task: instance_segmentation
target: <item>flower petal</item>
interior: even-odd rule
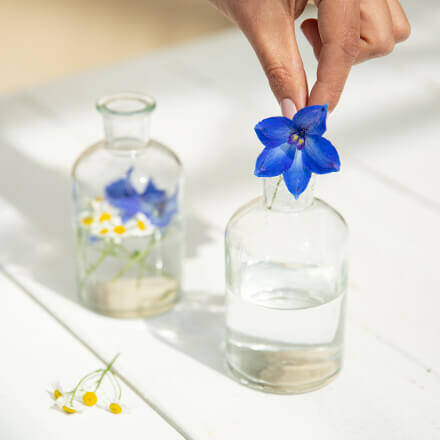
[[[311,176],[310,170],[305,167],[303,161],[303,150],[297,150],[295,156],[294,160],[291,167],[283,173],[284,181],[289,191],[294,195],[297,200],[300,195],[306,188],[310,180]]]
[[[166,198],[166,191],[164,190],[159,189],[154,183],[153,179],[150,179],[144,191],[141,196],[145,200],[165,200]]]
[[[285,143],[282,147],[272,148],[265,148],[257,159],[254,174],[258,177],[273,177],[281,174],[291,166],[296,148]]]
[[[172,196],[168,197],[166,191],[158,189],[151,178],[142,196],[142,211],[147,217],[153,225],[161,228],[167,226],[178,211],[178,188]]]
[[[328,104],[322,105],[317,105],[306,107],[298,111],[294,116],[292,121],[294,125],[297,130],[304,130],[308,134],[321,136],[326,130],[326,126],[327,110]]]
[[[138,212],[140,211],[141,201],[138,193],[131,183],[130,178],[134,168],[132,166],[127,170],[126,177],[115,181],[105,187],[105,194],[108,202],[117,208],[122,211],[123,222],[125,222],[132,217]]]
[[[291,120],[285,117],[270,117],[259,122],[255,127],[255,131],[260,141],[268,148],[273,148],[278,146],[287,142],[287,141],[294,131],[294,126]]]
[[[322,174],[339,171],[340,167],[340,161],[338,153],[334,146],[326,139],[320,136],[307,135],[305,142],[305,147],[303,151],[303,157],[304,165],[311,171],[317,174]]]
[[[160,205],[152,208],[150,207],[143,210],[153,225],[160,228],[166,227],[171,221],[174,216],[178,211],[178,193],[176,189],[176,192],[166,201],[165,205]]]

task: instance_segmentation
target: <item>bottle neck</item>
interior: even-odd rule
[[[310,181],[305,191],[296,199],[288,190],[283,180],[282,176],[271,178],[263,178],[263,196],[265,207],[273,211],[290,212],[300,211],[306,208],[312,204],[314,199],[314,190],[315,178],[313,174]]]
[[[104,122],[104,129],[107,148],[117,150],[135,150],[146,147],[150,139],[150,123],[151,113],[155,107],[155,100],[149,96],[137,93],[123,93],[102,97],[97,103],[97,110],[102,114]]]
[[[104,128],[106,144],[106,148],[113,149],[138,149],[146,146],[150,139],[150,115],[136,115],[126,116],[104,115]]]

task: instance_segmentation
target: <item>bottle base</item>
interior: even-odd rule
[[[157,278],[146,278],[139,281],[135,279],[122,279],[115,281],[109,281],[101,282],[94,286],[90,286],[86,289],[80,290],[80,298],[82,303],[88,308],[100,314],[115,318],[138,318],[154,316],[166,312],[174,306],[178,298],[179,288],[178,283],[174,280],[167,278],[155,277]]]
[[[284,362],[269,364],[257,372],[256,376],[250,376],[236,368],[234,365],[227,360],[226,365],[231,376],[241,384],[260,391],[277,394],[301,394],[317,390],[323,387],[335,379],[341,369],[340,363],[335,361],[322,362],[316,365],[288,363]]]

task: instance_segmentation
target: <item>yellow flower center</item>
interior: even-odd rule
[[[93,392],[86,392],[83,396],[82,401],[83,399],[83,403],[87,406],[94,406],[97,402],[97,397],[95,393]]]
[[[109,406],[110,411],[115,414],[118,414],[122,412],[122,410],[121,406],[117,403],[111,403]]]
[[[101,229],[99,233],[102,235],[104,235],[108,233],[110,231],[106,228],[102,228],[104,229]]]
[[[63,395],[62,394],[58,389],[55,389],[53,395],[54,393],[54,396],[55,400],[56,400]]]
[[[297,134],[293,134],[291,137],[291,141],[297,145],[298,146],[302,146],[304,143],[304,138],[300,136]]]
[[[93,222],[93,218],[89,216],[87,217],[86,217],[81,220],[84,225],[87,226],[91,225]]]
[[[143,231],[146,230],[146,226],[144,222],[140,220],[137,223],[138,228]]]
[[[96,202],[102,202],[104,199],[101,197],[99,196],[94,199]]]
[[[109,221],[111,218],[111,214],[107,212],[103,212],[105,213],[102,213],[99,219],[99,220],[101,223],[105,221]]]
[[[126,232],[126,228],[122,225],[119,225],[114,227],[114,232],[118,234],[124,234]]]
[[[72,414],[76,412],[77,411],[73,408],[69,407],[65,405],[61,407],[63,408],[62,409],[67,413]]]

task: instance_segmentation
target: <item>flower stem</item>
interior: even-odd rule
[[[72,405],[75,395],[80,386],[86,379],[95,374],[101,371],[102,371],[102,369],[98,369],[88,374],[82,378],[80,380],[74,389],[73,389],[70,401],[70,405]]]
[[[121,399],[122,391],[122,390],[121,386],[113,373],[113,372],[110,371],[110,376],[112,379],[118,390],[113,390],[117,392],[117,397],[115,396],[118,401]]]
[[[117,359],[120,355],[120,353],[117,353],[111,361],[103,371],[100,378],[99,379],[95,388],[95,392],[97,391],[99,387],[107,372],[109,372],[109,371]]]
[[[282,181],[282,175],[280,175],[275,188],[271,202],[268,208],[270,210],[272,209],[277,193],[280,185]]]
[[[110,246],[106,246],[102,252],[99,258],[87,269],[83,279],[81,283],[83,285],[87,279],[103,262],[107,256],[113,252],[113,247],[112,245]]]
[[[156,239],[154,238],[153,238],[145,250],[141,253],[139,253],[132,257],[128,263],[113,277],[112,282],[116,281],[134,265],[139,261],[140,261],[148,255],[153,247],[156,243]]]

